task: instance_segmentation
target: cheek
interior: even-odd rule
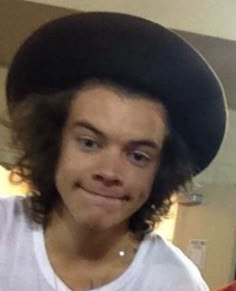
[[[156,175],[156,171],[155,169],[151,169],[151,170],[145,173],[139,174],[141,175],[136,175],[133,185],[133,199],[144,203],[148,198],[150,195],[155,177]]]
[[[72,185],[73,182],[80,171],[79,167],[80,163],[78,163],[78,158],[74,152],[68,148],[64,147],[61,152],[58,162],[55,176],[55,180],[56,186],[59,192],[62,193],[66,193],[71,190],[70,189]]]
[[[58,165],[55,176],[55,181],[56,187],[59,193],[62,195],[63,193],[67,193],[69,190],[70,181],[68,181],[68,178],[72,177],[69,174],[67,169],[64,164],[60,162]]]
[[[58,169],[58,174],[65,175],[63,179],[66,179],[74,173],[78,172],[81,165],[82,165],[81,161],[83,157],[80,157],[78,149],[76,147],[75,143],[71,141],[71,139],[66,136],[64,139],[64,142],[62,146],[60,155],[59,157],[57,171]]]
[[[91,160],[88,156],[82,153],[74,146],[68,145],[64,147],[59,158],[58,164],[55,177],[55,181],[58,191],[63,195],[67,194],[74,190],[75,184],[81,183],[82,181],[87,180],[88,175],[91,171],[93,164]]]

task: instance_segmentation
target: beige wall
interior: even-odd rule
[[[205,196],[205,200],[202,206],[188,207],[180,206],[178,212],[175,233],[173,242],[186,252],[190,239],[206,239],[208,242],[206,265],[202,272],[212,290],[232,280],[233,280],[234,272],[236,265],[236,142],[235,138],[236,134],[236,111],[230,109],[229,114],[229,123],[225,140],[221,149],[218,155],[209,168],[195,179],[202,187],[196,190]]]
[[[7,73],[7,69],[4,67],[0,67],[0,110],[2,110],[2,105],[5,109],[5,98],[3,98],[3,96],[5,97],[5,81]]]
[[[5,94],[5,82],[7,71],[8,70],[0,66],[0,118],[4,118],[6,115],[6,111]],[[0,154],[2,157],[2,153],[6,150],[8,137],[8,133],[6,129],[0,123]],[[1,161],[1,157],[0,159]]]
[[[7,130],[0,122],[0,164],[3,163],[11,163],[17,153],[13,149],[9,149],[10,147],[10,137],[9,130]],[[7,73],[7,69],[3,67],[0,67],[0,118],[6,118],[6,107],[5,88],[5,81]]]
[[[205,267],[201,270],[202,274],[212,290],[223,285],[233,279],[236,262],[236,185],[221,185],[213,184],[202,187],[200,192],[204,195],[205,199],[203,205],[191,207],[189,206],[180,206],[178,213],[174,238],[174,243],[178,246],[186,253],[190,239],[202,239],[207,240],[207,250]]]

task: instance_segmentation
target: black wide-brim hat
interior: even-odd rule
[[[123,14],[106,12],[92,12],[88,13],[75,14],[52,21],[41,27],[26,40],[16,54],[10,67],[7,79],[7,99],[9,108],[24,99],[28,94],[35,93],[45,94],[78,87],[83,81],[93,78],[103,78],[128,84],[135,88],[144,90],[162,102],[168,111],[170,122],[175,131],[184,139],[191,153],[196,174],[205,169],[215,156],[222,142],[226,125],[226,106],[223,90],[215,74],[203,58],[187,43],[176,34],[156,23],[137,17]]]

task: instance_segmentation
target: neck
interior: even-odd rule
[[[99,231],[80,225],[73,220],[71,216],[62,215],[56,210],[53,211],[48,224],[45,230],[45,239],[48,252],[56,256],[60,255],[64,260],[75,261],[73,262],[84,260],[82,261],[96,262],[107,261],[117,259],[119,258],[119,251],[123,251],[128,254],[129,252],[133,254],[133,250],[137,247],[138,243],[133,234],[128,231],[128,225],[127,224],[118,225],[108,230]]]

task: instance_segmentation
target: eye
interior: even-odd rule
[[[94,140],[90,138],[80,138],[79,141],[80,146],[83,150],[87,151],[91,151],[95,150],[99,147],[98,143]]]
[[[129,154],[132,163],[133,163],[138,166],[145,166],[150,161],[150,157],[146,154],[142,152],[138,151],[136,151],[131,153],[130,152],[130,156]]]

